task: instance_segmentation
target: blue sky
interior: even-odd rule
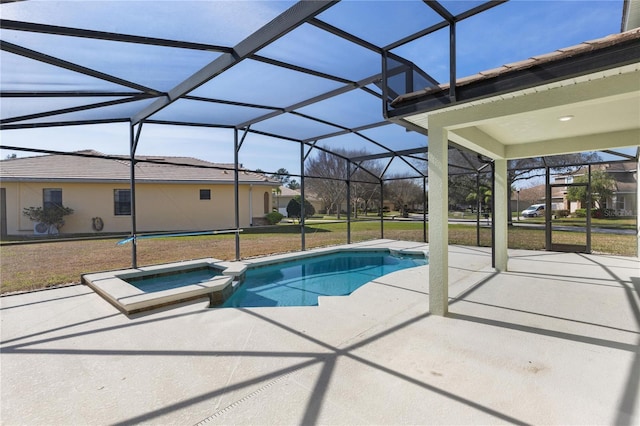
[[[291,6],[293,2],[257,1],[212,2],[128,1],[44,1],[5,3],[0,8],[3,18],[70,26],[231,46]],[[577,0],[535,1],[514,0],[460,23],[457,28],[458,44],[457,64],[459,77],[621,31],[622,0]],[[1,35],[4,40],[160,89],[167,90],[217,57],[218,53],[133,45],[115,47],[113,42],[31,34],[2,30]],[[244,61],[235,68],[197,89],[192,94],[283,107],[340,86],[337,82],[314,78],[253,61]],[[358,80],[381,71],[378,56],[306,24],[259,52],[263,56],[310,67],[351,80]],[[378,45],[384,45],[436,22],[438,17],[420,1],[363,1],[342,1],[322,14],[318,18]],[[0,132],[1,144],[67,151],[92,148],[107,154],[128,154],[129,133],[126,123]],[[144,125],[138,153],[142,155],[191,156],[215,162],[233,162],[233,132],[229,130]],[[104,89],[112,85],[2,52],[1,86],[3,91],[37,87],[43,90],[65,87],[79,89]],[[251,134],[241,149],[240,160],[246,167],[274,171],[282,167],[299,174],[299,149],[298,144]],[[365,102],[363,93],[351,92],[340,99],[307,107],[302,112],[349,126],[382,119],[382,104]],[[441,31],[396,49],[394,53],[407,58],[440,81],[445,83],[449,77],[447,31]],[[247,112],[239,108],[193,107],[193,102],[181,101],[159,114],[159,119],[173,114],[205,120],[213,114],[231,122],[241,121]],[[402,149],[422,143],[422,137],[386,128],[368,131],[367,135],[393,144],[394,149]],[[257,129],[276,132],[284,129],[303,139],[310,131],[299,117],[282,116],[272,122],[255,125]],[[34,107],[33,100],[21,101],[3,98],[0,110],[3,117],[23,114]],[[327,146],[365,146],[361,139],[348,135],[321,143]],[[480,2],[444,1],[454,12]],[[40,101],[40,107],[62,108],[68,105],[59,100]],[[324,125],[315,124],[313,131],[321,133]],[[135,110],[138,105],[115,107]],[[11,152],[1,151],[2,159]],[[355,109],[345,105],[361,105]]]

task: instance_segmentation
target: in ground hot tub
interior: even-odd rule
[[[203,259],[115,271],[86,274],[82,275],[82,281],[124,313],[129,314],[204,297],[208,296],[212,305],[217,305],[223,302],[233,291],[233,281],[238,271],[229,270],[221,265],[222,261],[213,258]]]

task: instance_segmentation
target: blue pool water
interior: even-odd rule
[[[216,276],[221,275],[221,271],[214,268],[201,268],[191,270],[178,272],[167,274],[163,274],[127,279],[126,281],[130,284],[147,293],[161,291],[174,288],[183,287],[188,285],[201,283],[207,281]]]
[[[403,269],[428,264],[424,256],[391,255],[388,251],[370,251],[368,252],[344,252],[319,256],[254,268],[247,271],[245,280],[238,290],[224,303],[223,307],[309,306],[318,305],[318,296],[331,296],[348,295],[364,284],[389,273]]]

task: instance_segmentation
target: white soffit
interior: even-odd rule
[[[428,129],[429,117],[437,114],[439,123],[449,130],[449,139],[466,147],[494,158],[504,157],[509,158],[557,154],[590,150],[618,148],[640,144],[640,64],[636,63],[600,72],[535,87],[406,117],[407,121]],[[568,121],[560,121],[559,117],[573,117]]]
[[[601,99],[597,102],[587,102],[571,104],[498,118],[476,126],[480,130],[497,140],[506,145],[524,144],[552,139],[560,139],[579,136],[612,132],[637,128],[640,120],[640,100],[637,94],[632,93]],[[567,118],[569,121],[561,121],[560,118]]]

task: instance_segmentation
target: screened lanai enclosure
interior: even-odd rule
[[[270,211],[279,196],[277,180],[296,180],[302,198],[317,201],[315,209],[344,221],[338,243],[380,238],[429,240],[426,223],[441,213],[429,213],[431,163],[429,128],[410,118],[417,113],[451,107],[545,82],[577,77],[613,66],[634,66],[637,75],[638,37],[625,41],[624,51],[593,59],[593,67],[584,66],[586,60],[558,71],[536,68],[535,80],[505,82],[480,92],[468,91],[462,78],[629,30],[621,20],[625,1],[582,2],[494,1],[406,1],[89,1],[9,2],[1,4],[1,157],[49,155],[115,162],[128,169],[128,179],[101,177],[101,183],[112,183],[110,190],[130,190],[129,208],[125,210],[134,267],[141,238],[172,231],[178,234],[228,232],[234,236],[235,258],[256,254],[243,248],[257,243],[245,230]],[[183,219],[179,229],[162,229],[145,222],[155,213],[135,198],[145,185],[160,184],[161,177],[145,181],[145,171],[155,166],[172,167],[176,175],[189,174],[189,184],[200,185],[208,168],[223,173],[232,191],[207,214],[226,217],[228,226],[196,226],[195,211],[180,207],[180,202],[161,190],[160,210],[174,211]],[[464,187],[466,203],[443,203],[476,221],[477,244],[493,245],[493,216],[513,194],[500,193],[505,199],[495,206],[495,156],[452,139],[447,141],[446,158],[449,191]],[[629,136],[600,148],[596,143],[574,144],[561,153],[532,150],[505,160],[509,188],[541,182],[553,174],[567,174],[589,164],[638,163],[638,144]],[[92,184],[92,176],[71,176],[53,167],[22,178],[23,191],[34,181],[50,182],[53,188],[73,179]],[[305,250],[319,232],[306,226],[303,202],[300,222],[294,220],[289,227],[300,234],[300,250]],[[416,233],[401,232],[388,224],[409,219],[423,224]],[[439,89],[438,97],[415,101],[411,93]],[[630,116],[622,130],[637,132],[639,125]],[[637,101],[638,88],[633,86],[626,102]],[[383,215],[386,206],[399,212],[397,217]],[[6,192],[5,206],[19,195]],[[581,31],[568,30],[574,22],[580,22]],[[6,172],[2,181],[20,180]],[[265,192],[264,206],[255,200]],[[205,161],[196,165],[186,157]],[[481,192],[494,195],[484,201]],[[105,220],[104,233],[113,221]]]

